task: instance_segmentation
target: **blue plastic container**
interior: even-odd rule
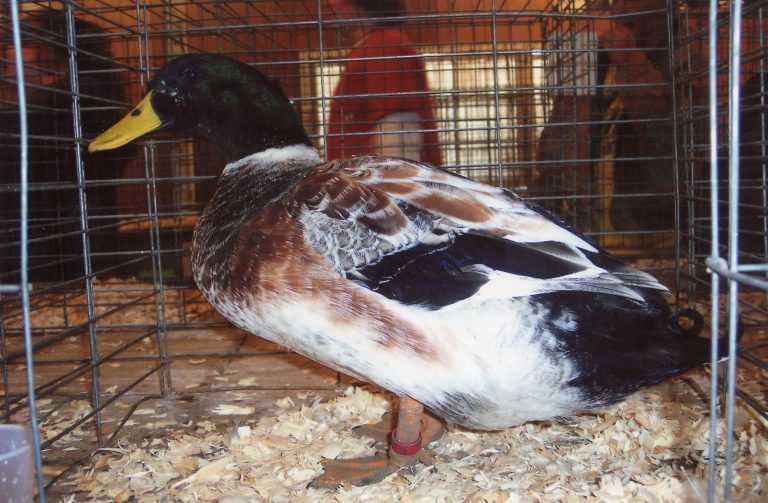
[[[27,428],[19,425],[0,425],[0,503],[31,503],[34,498],[34,474],[31,435]]]

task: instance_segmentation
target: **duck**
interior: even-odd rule
[[[194,281],[211,306],[234,325],[350,376],[387,390],[399,399],[398,415],[376,431],[388,440],[388,450],[363,459],[324,461],[324,471],[314,482],[319,486],[370,483],[429,458],[429,443],[439,438],[446,425],[491,432],[533,421],[546,421],[608,406],[640,390],[710,361],[710,340],[700,335],[704,320],[694,309],[671,310],[666,300],[669,290],[650,274],[629,266],[546,210],[504,188],[488,185],[426,163],[371,154],[324,162],[301,123],[299,116],[278,82],[250,65],[218,54],[198,53],[180,56],[159,68],[145,97],[123,119],[91,141],[89,152],[114,149],[161,130],[197,136],[220,146],[229,158],[218,179],[217,190],[196,223],[190,255]],[[725,342],[718,357],[728,355]]]

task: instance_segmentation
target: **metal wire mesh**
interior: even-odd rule
[[[349,141],[372,124],[349,123],[347,129],[334,129],[333,110],[361,99],[369,104],[407,97],[432,113],[432,122],[400,122],[377,137],[414,135],[433,146],[447,169],[530,196],[620,255],[666,259],[651,263],[657,274],[668,275],[681,303],[687,293],[699,306],[711,304],[705,260],[712,257],[712,231],[719,228],[719,256],[728,256],[727,234],[739,231],[738,260],[727,259],[733,269],[764,278],[767,247],[763,1],[746,2],[744,12],[740,106],[744,127],[738,149],[742,159],[738,189],[725,198],[728,175],[716,178],[723,204],[711,207],[707,81],[707,6],[699,2],[640,2],[448,1],[408,2],[397,23],[405,27],[411,51],[378,59],[423,66],[427,86],[407,93],[386,88],[341,89],[339,83],[358,40],[360,22],[376,20],[341,16],[335,1],[177,1],[89,2],[20,2],[20,29],[27,104],[20,109],[9,13],[2,12],[3,66],[0,88],[0,224],[0,309],[3,367],[3,418],[22,423],[30,417],[29,398],[21,370],[33,366],[41,424],[51,423],[64,406],[80,399],[84,406],[64,428],[47,432],[40,442],[43,461],[61,468],[45,478],[49,489],[70,468],[116,439],[144,399],[188,393],[188,373],[201,358],[262,358],[282,351],[271,345],[184,345],[178,340],[228,325],[209,311],[191,283],[188,254],[195,219],[211,195],[224,155],[214,147],[168,136],[119,151],[90,156],[82,150],[85,142],[121,116],[142,95],[156,69],[176,55],[201,51],[220,52],[256,66],[277,79],[296,106],[315,144],[332,155],[336,140]],[[723,166],[728,156],[728,56],[730,5],[719,5],[717,151]],[[29,234],[25,240],[21,233],[20,113],[28,118]],[[759,286],[738,298],[747,333],[764,329],[767,302]],[[741,360],[765,369],[764,341],[752,340]],[[21,249],[29,252],[30,301],[19,294]],[[738,228],[724,210],[734,195],[740,196]],[[34,362],[25,361],[24,328],[30,328]],[[242,388],[283,389],[267,377]],[[750,400],[763,391],[736,389],[735,393]],[[336,388],[338,380],[304,387]],[[766,404],[753,404],[764,414]]]
[[[765,1],[728,4],[687,2],[678,12],[679,94],[683,106],[678,128],[682,138],[680,162],[684,176],[683,215],[687,218],[681,231],[688,237],[687,272],[690,294],[696,299],[706,298],[712,308],[711,325],[736,340],[737,333],[743,330],[747,342],[742,345],[739,362],[743,373],[765,368],[766,281],[766,231],[765,85]],[[710,463],[708,496],[712,502],[718,495],[729,501],[732,483],[738,477],[733,468],[733,433],[736,396],[746,400],[764,418],[768,417],[764,386],[738,384],[736,356],[733,351],[725,369],[719,369],[713,360],[710,393],[710,437],[715,438],[717,415],[725,416],[727,433],[724,439],[725,475],[721,494],[714,485],[715,463]],[[717,442],[712,441],[708,454],[710,460],[717,456]]]

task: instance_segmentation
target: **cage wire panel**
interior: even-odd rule
[[[673,288],[676,302],[722,313],[717,331],[727,332],[737,309],[726,309],[726,281],[719,282],[723,292],[711,296],[706,260],[723,256],[732,270],[764,279],[767,245],[764,0],[743,4],[740,84],[741,140],[734,152],[742,157],[738,178],[725,169],[729,158],[728,84],[731,4],[718,3],[717,60],[718,193],[711,198],[709,133],[712,107],[708,98],[708,5],[704,2],[463,1],[409,1],[397,22],[405,28],[407,51],[370,56],[355,54],[362,18],[344,18],[335,1],[179,1],[89,2],[19,2],[27,108],[19,110],[8,8],[1,13],[4,52],[0,112],[0,263],[2,342],[4,422],[27,422],[30,412],[26,385],[21,296],[10,287],[20,283],[20,112],[28,117],[29,237],[30,320],[42,459],[48,491],[64,491],[58,482],[99,448],[112,445],[119,438],[141,437],[139,414],[148,403],[186,423],[204,397],[234,390],[277,397],[296,390],[334,391],[346,379],[324,370],[286,382],[283,376],[311,364],[270,344],[247,337],[213,313],[191,283],[188,251],[196,218],[212,194],[224,156],[215,146],[165,136],[128,148],[91,156],[83,152],[84,143],[121,117],[142,96],[156,70],[176,55],[204,51],[221,53],[253,65],[280,80],[317,147],[330,156],[353,154],[373,122],[377,124],[375,148],[438,162],[470,178],[512,189],[541,203],[615,253],[638,259]],[[761,285],[739,283],[738,308],[745,335],[739,375],[756,376],[766,369],[766,300]],[[392,71],[398,76],[369,89],[343,79],[343,69],[368,58],[383,66],[358,75],[361,79]],[[746,378],[733,391],[765,418],[765,389]],[[382,114],[387,105],[406,100],[421,106],[428,120]],[[408,71],[421,67],[427,80],[404,92]],[[360,102],[372,113],[353,115]],[[728,204],[738,197],[737,212],[728,214]],[[720,441],[730,438],[732,430],[717,432]],[[248,378],[226,378],[245,371]],[[738,233],[736,248],[728,236]]]
[[[711,325],[735,340],[740,332],[744,333],[737,363],[733,357],[726,366],[713,366],[711,390],[711,431],[715,433],[718,414],[726,419],[726,435],[710,446],[709,457],[724,456],[726,460],[725,484],[722,494],[726,499],[730,497],[731,482],[740,479],[732,464],[733,447],[734,403],[737,397],[747,402],[757,414],[768,419],[765,379],[749,380],[744,377],[766,369],[766,277],[768,258],[766,238],[767,221],[765,72],[766,68],[766,1],[740,3],[704,2],[683,2],[675,16],[675,46],[681,115],[678,122],[680,161],[682,177],[681,231],[688,243],[685,273],[692,302],[710,304]],[[719,494],[711,482],[707,492],[710,500]],[[711,465],[710,480],[715,475]]]

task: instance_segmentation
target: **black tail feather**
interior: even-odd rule
[[[704,326],[704,317],[697,311],[690,308],[684,308],[670,314],[667,319],[669,323],[674,323],[684,336],[698,337]],[[720,360],[728,357],[729,353],[729,343],[727,335],[719,337],[718,352],[718,359]],[[737,347],[743,336],[743,324],[740,317],[737,324],[737,338],[736,336]],[[679,321],[688,319],[692,325],[687,327],[683,326]]]
[[[681,309],[669,315],[668,321],[677,323],[684,335],[689,336],[698,336],[701,332],[704,326],[704,320],[700,313],[693,309],[687,308],[685,309]],[[691,321],[693,325],[686,327],[680,325],[680,319],[687,319]]]

